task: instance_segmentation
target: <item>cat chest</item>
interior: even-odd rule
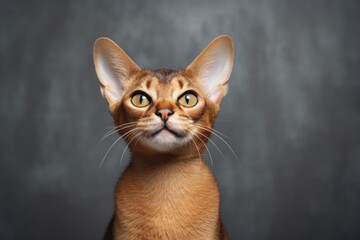
[[[212,193],[207,190],[202,192],[198,189],[189,189],[177,186],[177,188],[166,188],[166,186],[158,186],[155,188],[150,187],[133,189],[133,187],[127,188],[123,186],[117,193],[116,200],[116,211],[115,216],[118,228],[126,232],[134,234],[150,234],[165,238],[178,239],[197,236],[197,239],[201,239],[203,235],[205,239],[212,239],[212,235],[216,232],[217,226],[219,219],[219,201],[216,191]]]

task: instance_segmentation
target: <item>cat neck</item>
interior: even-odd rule
[[[187,154],[173,154],[141,152],[132,152],[132,156],[131,161],[122,178],[125,182],[131,182],[131,184],[135,186],[138,191],[143,188],[146,192],[146,189],[157,189],[152,196],[156,198],[157,195],[161,196],[164,194],[186,194],[183,192],[179,192],[179,189],[184,189],[188,192],[191,192],[199,186],[208,185],[213,182],[216,185],[210,170],[206,163],[203,159],[202,155],[197,152],[193,154],[190,150]]]
[[[144,147],[141,151],[132,151],[130,167],[134,169],[143,170],[155,170],[163,168],[186,166],[196,166],[200,164],[205,164],[203,158],[202,151],[198,152],[197,150],[193,151],[193,149],[185,150],[179,150],[172,152],[167,152],[167,153],[148,150],[144,151]]]

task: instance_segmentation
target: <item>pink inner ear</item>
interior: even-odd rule
[[[104,54],[100,53],[95,60],[96,62],[96,70],[98,73],[99,80],[101,83],[102,95],[107,98],[110,97],[112,101],[118,101],[120,98],[122,90],[121,82],[117,76],[113,66],[108,57]]]
[[[213,94],[217,94],[222,87],[227,83],[231,70],[232,65],[229,60],[229,55],[225,52],[221,51],[225,49],[215,49],[218,51],[214,54],[209,55],[209,59],[206,60],[205,64],[201,68],[199,75],[200,80],[203,81],[203,86],[208,94],[210,98],[217,96],[212,96]]]
[[[97,75],[101,84],[101,91],[103,95],[107,100],[111,104],[118,102],[120,100],[124,86],[129,79],[130,75],[136,71],[140,71],[141,70],[131,59],[116,43],[111,40],[107,38],[100,38],[95,41],[94,47],[94,61]]]
[[[231,38],[227,36],[220,36],[211,42],[187,68],[193,72],[199,80],[201,84],[209,98],[213,101],[217,101],[221,100],[221,97],[225,96],[227,92],[227,84],[231,73],[233,62],[233,47]]]

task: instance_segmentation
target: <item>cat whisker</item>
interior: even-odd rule
[[[103,138],[108,134],[110,133],[119,127],[120,126],[114,126],[116,127],[111,127],[111,129],[107,132],[104,134]],[[100,139],[99,143],[101,141]]]
[[[201,138],[196,135],[193,135],[196,137],[201,141],[207,150],[207,151],[209,154],[210,159],[211,163],[212,167],[213,165],[213,161],[212,156],[209,149],[206,145],[206,144]]]
[[[104,139],[113,134],[121,130],[125,129],[129,127],[134,126],[136,125],[136,121],[128,123],[125,124],[122,124],[113,128],[104,135],[99,142],[103,141]]]
[[[193,136],[197,137],[203,144],[207,150],[207,151],[209,154],[210,159],[211,163],[212,167],[213,165],[213,160],[210,152],[208,148],[204,142],[203,142],[201,138],[196,135],[196,133],[200,132],[195,130],[195,134]],[[196,125],[200,128],[204,128],[202,129],[209,131],[211,133],[211,129],[209,130],[208,127],[204,126],[203,126],[200,124],[193,123]],[[189,116],[188,114],[185,115]],[[196,146],[195,142],[194,143]]]
[[[137,123],[137,121],[133,121],[131,122],[130,122],[118,125],[119,126],[115,126],[107,127],[110,129],[112,129],[108,131],[105,135],[110,132],[117,128],[131,124],[136,123]]]
[[[237,156],[234,151],[228,143],[221,137],[218,135],[223,135],[223,136],[228,138],[229,140],[230,138],[226,136],[227,135],[221,133],[221,132],[214,129],[207,129],[209,128],[201,124],[195,123],[194,124],[200,128],[201,128],[208,131],[213,134],[226,144],[226,145],[235,157],[238,163],[239,162],[240,162],[239,158]]]
[[[99,142],[101,142],[115,133],[118,133],[122,130],[132,127],[135,127],[133,126],[128,126],[121,128],[114,131],[106,135],[102,138],[101,138]]]
[[[200,162],[201,164],[201,158],[202,160],[200,152],[198,147],[192,137],[191,139],[195,146],[197,150]]]
[[[114,142],[107,151],[104,156],[100,164],[98,169],[100,169],[103,163],[111,149],[113,148],[115,144],[127,135],[136,130],[138,129],[136,128],[131,130],[130,130],[115,140]]]
[[[198,133],[210,141],[220,153],[225,160],[225,157],[223,153],[222,152],[218,147],[210,138],[198,131],[197,133]]]
[[[113,127],[110,127],[110,130],[104,134],[104,136],[119,128],[125,126],[129,124],[121,124],[121,125]]]
[[[120,168],[121,170],[122,162],[124,155],[130,144],[135,138],[140,136],[142,133],[143,132],[138,132],[140,133],[135,134],[127,144],[125,148],[122,153],[120,161]]]
[[[222,134],[218,131],[214,132],[216,131],[211,131],[211,129],[208,129],[207,128],[207,127],[195,123],[195,125],[196,125],[200,128],[208,131],[213,134],[226,144],[229,149],[235,157],[237,160],[237,162],[241,162],[240,161],[236,154],[229,144],[220,136],[219,136],[220,134],[224,136],[226,137],[224,134]],[[228,139],[231,139],[229,138],[227,137]],[[212,129],[213,130],[214,130],[216,129]]]
[[[240,162],[239,158],[237,156],[234,151],[231,147],[224,139],[214,132],[213,133],[214,135],[224,142],[235,157],[237,160],[237,162]]]
[[[218,133],[218,134],[223,136],[230,140],[230,138],[221,132],[213,128],[210,128],[204,125],[196,123],[194,123],[195,125],[203,129],[204,130],[205,130],[211,133],[215,132]]]
[[[211,133],[215,132],[229,139],[230,139],[230,138],[221,132],[213,128],[211,128],[205,125],[198,123],[193,122],[192,124],[193,124],[204,130],[205,130]],[[190,116],[186,113],[185,112],[186,116],[188,116],[190,119]]]
[[[136,126],[135,125],[135,124],[133,125],[125,126],[117,129],[110,133],[109,133],[103,137],[100,141],[100,142],[107,138],[108,137],[114,134],[114,133],[118,133],[119,131],[132,127]]]
[[[140,135],[137,139],[137,140],[134,145],[134,149],[132,150],[135,150],[135,146],[136,147],[139,140],[140,140]],[[148,135],[147,133],[145,137],[149,136]]]

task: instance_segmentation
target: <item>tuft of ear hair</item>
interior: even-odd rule
[[[230,36],[225,35],[221,35],[216,38],[209,43],[204,49],[193,61],[186,69],[186,70],[191,72],[195,77],[210,100],[219,107],[222,98],[227,94],[228,88],[228,84],[230,76],[232,69],[234,57],[234,51],[233,42]]]
[[[103,96],[107,101],[109,103],[109,107],[111,111],[120,100],[123,92],[126,86],[131,75],[141,70],[139,66],[114,42],[108,38],[103,37],[97,39],[94,44],[93,56],[96,72],[100,82],[100,89]]]

